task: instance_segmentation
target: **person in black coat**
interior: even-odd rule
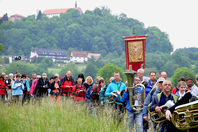
[[[45,73],[43,73],[42,76],[38,81],[35,92],[36,92],[36,96],[39,97],[47,96],[48,92],[48,89],[50,86],[49,82],[47,78],[47,74]]]

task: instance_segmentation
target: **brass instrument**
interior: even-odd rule
[[[133,87],[134,77],[136,73],[137,72],[133,72],[127,71],[129,72],[125,72],[126,78],[127,76],[128,88],[129,96],[130,106],[135,112],[136,113],[140,113],[142,111],[145,98],[145,86],[143,85],[145,82],[146,81],[142,81],[141,83],[134,86]]]
[[[176,107],[174,113],[173,111],[172,116],[171,120],[175,127],[180,130],[187,130],[189,129],[198,127],[198,100],[197,99],[196,101],[189,103],[181,105]]]
[[[110,93],[117,96],[111,96],[107,97],[107,98],[106,102],[110,104],[115,103],[120,96],[121,100],[123,95],[125,91],[125,90],[120,91],[122,92],[118,91],[114,91]]]
[[[158,113],[154,111],[151,112],[150,109],[151,102],[148,107],[149,108],[147,108],[150,115],[151,119],[153,122],[158,124],[164,122],[166,119],[165,113],[167,109],[168,111],[168,108],[172,107],[174,105],[173,101],[170,100],[166,102],[167,103],[162,106],[160,106],[161,108],[161,113]]]
[[[145,98],[145,86],[142,84],[138,84],[133,87],[128,87],[129,94],[130,106],[135,112],[135,113],[139,113],[143,110],[143,106]]]

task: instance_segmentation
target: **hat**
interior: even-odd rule
[[[157,80],[157,83],[163,82],[162,83],[166,80],[165,79],[161,77]]]

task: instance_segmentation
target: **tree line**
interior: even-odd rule
[[[63,14],[58,17],[48,18],[44,15],[35,18],[34,15],[24,18],[21,20],[13,22],[3,23],[0,26],[0,43],[4,43],[4,49],[3,54],[24,55],[29,56],[32,49],[36,47],[41,48],[50,48],[63,49],[67,50],[70,48],[77,50],[81,50],[95,52],[100,53],[105,56],[112,52],[116,52],[114,53],[120,55],[124,52],[124,41],[121,36],[129,36],[132,32],[132,28],[134,28],[136,35],[142,35],[146,34],[149,36],[147,40],[147,52],[154,52],[158,51],[166,53],[169,53],[173,51],[173,48],[168,38],[168,35],[156,27],[151,27],[145,28],[143,23],[135,19],[126,17],[126,14],[121,14],[118,16],[112,15],[109,9],[105,8],[97,8],[92,11],[87,10],[85,13],[81,14],[76,10],[70,10]]]

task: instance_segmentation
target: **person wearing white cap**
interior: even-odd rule
[[[162,83],[166,80],[164,78],[160,77],[157,81],[155,85],[146,98],[144,103],[143,110],[143,117],[144,121],[148,121],[148,109],[147,111],[148,106],[152,101],[152,100],[156,95],[162,91]]]

